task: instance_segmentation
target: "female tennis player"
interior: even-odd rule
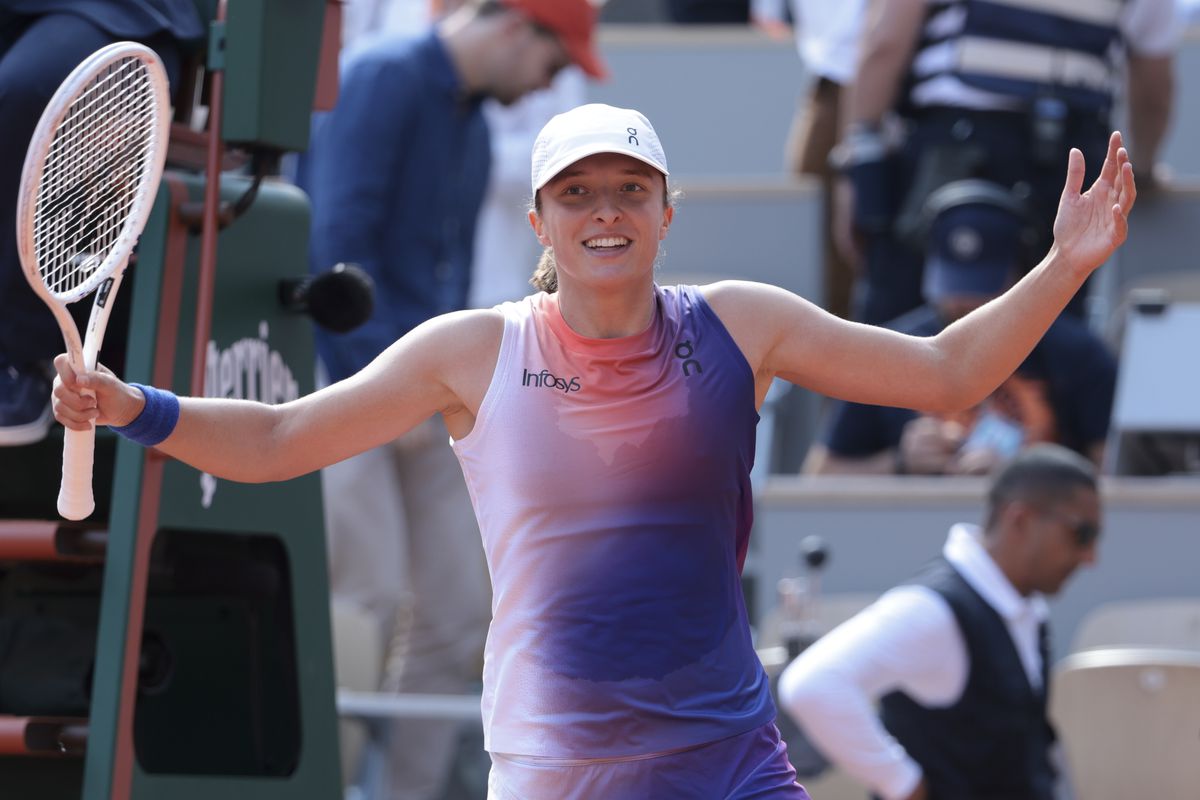
[[[358,375],[280,407],[226,399],[194,399],[124,383],[104,369],[78,375],[63,356],[56,360],[55,414],[70,429],[98,422],[219,477],[250,482],[286,480],[392,440],[435,413],[443,414],[473,496],[495,591],[484,673],[483,713],[492,798],[805,798],[780,742],[766,677],[752,647],[739,581],[751,523],[750,473],[758,408],[774,376],[846,400],[935,410],[964,409],[985,397],[1018,366],[1084,280],[1124,240],[1135,191],[1132,169],[1116,132],[1097,183],[1083,193],[1084,158],[1073,150],[1051,250],[1042,263],[1004,295],[927,340],[845,321],[780,288],[741,281],[662,288],[653,281],[656,256],[673,218],[665,157],[651,123],[634,111],[590,104],[560,115],[545,126],[533,151],[533,232],[547,249],[533,281],[540,291],[518,302],[437,317],[404,336]]]

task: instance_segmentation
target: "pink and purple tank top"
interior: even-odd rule
[[[479,521],[493,584],[493,619],[486,647],[483,701],[485,747],[492,752],[569,759],[628,758],[686,748],[745,732],[775,719],[768,683],[750,638],[740,581],[752,519],[751,472],[757,419],[752,371],[729,334],[695,287],[656,288],[657,314],[645,332],[619,339],[590,339],[571,331],[559,312],[556,295],[540,294],[500,306],[506,325],[495,371],[471,434],[455,443]]]

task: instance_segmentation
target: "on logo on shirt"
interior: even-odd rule
[[[682,361],[682,369],[685,377],[690,377],[693,372],[702,373],[703,369],[699,361],[694,358],[695,352],[695,348],[690,340],[686,340],[676,345],[674,352],[675,356]]]

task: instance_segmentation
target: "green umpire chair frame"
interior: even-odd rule
[[[335,800],[341,793],[327,569],[319,477],[316,473],[278,484],[245,485],[219,480],[99,429],[96,454],[96,513],[84,523],[64,523],[54,512],[63,435],[57,426],[43,443],[0,450],[0,797],[15,800],[236,800]],[[139,247],[139,252],[116,302],[132,304],[123,378],[191,394],[194,375],[203,374],[204,394],[280,402],[311,392],[315,358],[310,320],[281,306],[280,283],[307,274],[309,205],[302,191],[278,181],[265,180],[243,215],[227,222],[217,237],[210,320],[198,318],[203,241],[195,227],[206,189],[205,175],[168,169]],[[327,0],[238,0],[212,29],[207,68],[230,71],[222,131],[240,144],[285,150],[305,147]],[[217,196],[230,206],[246,194],[251,179],[224,175]],[[203,353],[204,373],[194,365],[194,353]]]

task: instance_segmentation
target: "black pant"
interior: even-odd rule
[[[15,224],[17,197],[26,150],[43,109],[64,78],[91,53],[117,40],[114,36],[83,17],[68,13],[52,13],[38,16],[5,16],[0,25],[0,212],[0,359],[19,366],[47,360],[63,350],[62,337],[50,311],[31,289],[21,269],[16,243]],[[105,347],[101,355],[105,363],[117,367],[123,357],[128,321],[129,303],[118,298],[109,323]],[[181,55],[174,38],[162,33],[143,42],[158,52],[172,80],[178,77]],[[72,313],[82,325],[90,311],[90,299],[73,304]]]

